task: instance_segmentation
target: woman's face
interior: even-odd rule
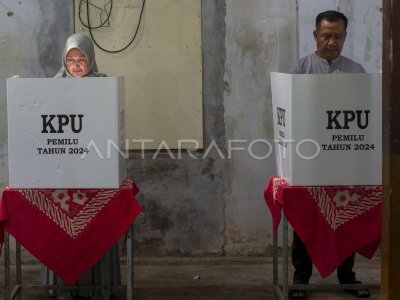
[[[74,77],[83,77],[88,74],[89,70],[89,65],[88,61],[86,57],[79,49],[73,48],[67,53],[66,58],[66,63],[68,72]]]

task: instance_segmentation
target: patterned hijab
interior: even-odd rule
[[[81,51],[86,57],[90,66],[88,67],[89,71],[85,77],[105,77],[106,75],[98,72],[98,70],[95,58],[95,52],[93,43],[91,39],[86,35],[81,33],[77,33],[70,36],[67,40],[63,51],[62,58],[62,66],[59,71],[55,76],[56,78],[65,77],[74,77],[67,71],[66,58],[68,53],[71,49],[75,48]]]

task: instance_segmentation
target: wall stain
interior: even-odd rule
[[[151,230],[160,230],[161,232],[165,232],[169,230],[174,226],[174,221],[170,218],[174,215],[171,210],[161,204],[163,202],[160,200],[155,200],[145,199],[144,203],[142,204],[144,213],[144,218],[143,223],[148,223]]]
[[[57,72],[61,66],[62,62],[62,53],[67,37],[73,33],[72,4],[71,6],[67,5],[64,9],[61,7],[57,9],[58,3],[38,1],[38,2],[42,16],[42,21],[38,32],[36,36],[37,45],[37,49],[39,57],[39,63],[44,71],[46,77],[53,77]],[[57,39],[57,42],[48,42],[55,39]]]

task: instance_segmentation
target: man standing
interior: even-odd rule
[[[316,19],[316,28],[313,33],[317,48],[316,52],[298,60],[291,68],[289,73],[294,74],[312,74],[335,73],[365,73],[364,69],[360,64],[340,55],[346,38],[348,21],[345,15],[336,11],[326,11],[319,14]],[[295,269],[293,279],[293,284],[308,284],[312,273],[312,262],[302,241],[294,231],[293,235],[292,256],[292,262]],[[356,280],[355,274],[353,271],[355,253],[345,260],[337,270],[337,275],[338,279],[341,284],[358,284],[362,282]],[[367,298],[371,295],[367,289],[347,290],[358,298]],[[291,290],[290,295],[290,299],[306,299],[307,293],[303,290]]]

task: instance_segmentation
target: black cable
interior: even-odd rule
[[[100,26],[92,27],[93,26],[89,27],[92,29],[96,29],[104,27],[109,27],[109,20],[112,12],[113,6],[113,0],[109,0],[104,6],[104,8],[101,8],[95,5],[90,3],[90,4],[101,11],[100,16],[100,21],[102,18],[102,14],[105,12],[107,16],[106,20],[99,25]],[[88,24],[85,24],[82,18],[82,13],[81,9],[83,2],[87,2],[90,0],[80,0],[79,5],[78,12],[78,16],[81,23],[85,28],[89,28]],[[108,12],[106,9],[106,8],[108,4],[110,4],[110,8]],[[107,23],[107,26],[104,25]]]
[[[97,41],[95,39],[92,33],[92,29],[90,25],[89,6],[89,0],[86,0],[87,26],[89,30],[90,37],[91,37],[95,45],[100,49],[105,52],[110,53],[118,53],[123,51],[129,47],[134,41],[135,40],[139,30],[142,21],[145,4],[146,0],[143,0],[140,14],[135,33],[133,37],[129,43],[124,47],[118,50],[110,50],[106,49],[99,45]],[[111,7],[112,5],[112,0],[111,1]]]

